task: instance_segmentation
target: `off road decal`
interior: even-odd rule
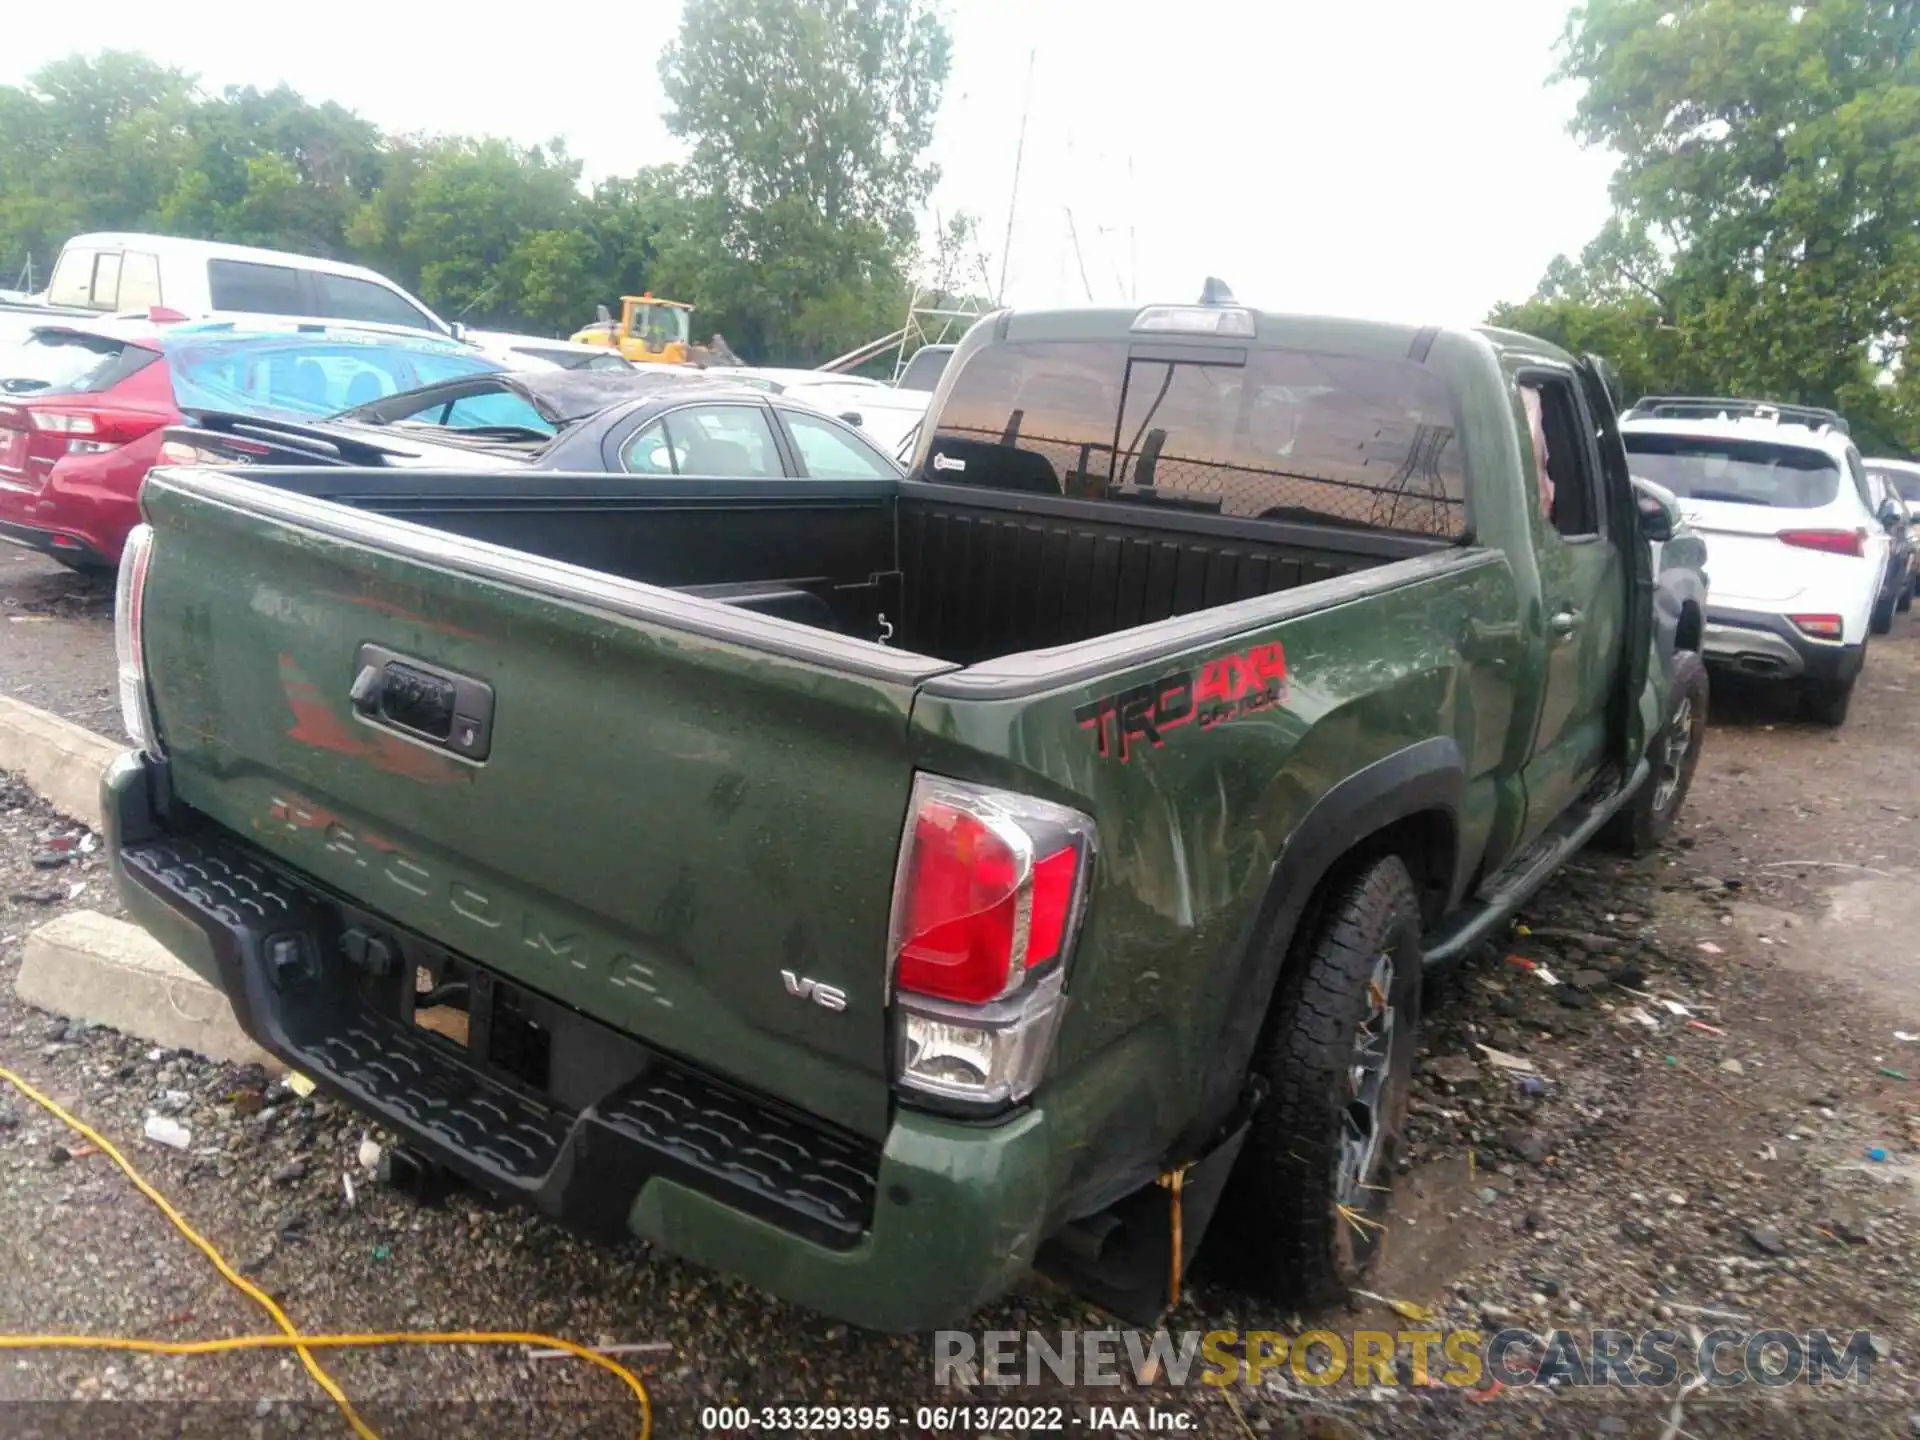
[[[1283,646],[1277,642],[1207,660],[1196,670],[1173,671],[1154,681],[1094,700],[1074,710],[1080,728],[1093,730],[1098,756],[1126,763],[1141,740],[1156,748],[1164,745],[1166,732],[1193,722],[1203,730],[1281,703],[1285,695],[1287,671]]]

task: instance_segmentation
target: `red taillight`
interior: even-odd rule
[[[1842,617],[1836,614],[1788,615],[1789,620],[1804,633],[1814,638],[1837,640],[1843,638],[1844,628]]]
[[[65,404],[57,406],[30,403],[21,407],[33,429],[46,436],[57,437],[56,447],[64,453],[96,453],[131,442],[168,423],[173,416],[148,411]]]
[[[986,1111],[1032,1096],[1045,1072],[1064,1003],[1067,968],[1093,864],[1096,831],[1090,818],[1075,810],[1019,794],[921,774],[915,778],[896,877],[888,947],[892,976],[896,1083],[906,1092]]]
[[[1778,532],[1776,539],[1791,546],[1835,554],[1859,557],[1864,556],[1867,531],[1863,528],[1852,530],[1828,529],[1798,529]]]
[[[893,956],[895,987],[902,992],[969,1005],[989,1004],[1019,989],[1028,973],[1063,957],[1090,853],[1091,824],[1075,812],[1022,797],[923,777],[918,785],[896,891]]]

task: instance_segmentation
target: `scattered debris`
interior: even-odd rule
[[[302,1099],[311,1097],[317,1089],[314,1081],[298,1071],[289,1071],[283,1082],[286,1088]]]
[[[1668,1301],[1668,1305],[1673,1311],[1742,1324],[1752,1324],[1752,1317],[1743,1313],[1715,1307],[1685,1304],[1677,1301]]]
[[[1685,1023],[1687,1028],[1691,1028],[1716,1037],[1724,1038],[1727,1033],[1723,1030],[1699,1020],[1690,1018]]]
[[[192,1134],[188,1127],[169,1117],[155,1113],[147,1116],[144,1127],[145,1137],[152,1142],[181,1151],[188,1149],[192,1141]]]
[[[1700,941],[1697,948],[1704,953],[1717,956],[1724,953],[1723,948],[1710,941]]]
[[[1867,1148],[1866,1155],[1869,1160],[1878,1163],[1885,1163],[1889,1157],[1888,1151],[1884,1147],[1875,1146]]]
[[[369,1173],[377,1172],[382,1158],[382,1148],[369,1134],[363,1133],[357,1152],[357,1160],[361,1167]]]
[[[1779,1258],[1788,1254],[1788,1249],[1778,1230],[1768,1226],[1748,1227],[1745,1233],[1750,1243],[1763,1254],[1773,1258]]]
[[[1402,1318],[1421,1324],[1432,1324],[1437,1322],[1436,1312],[1417,1303],[1388,1297],[1364,1290],[1357,1290],[1353,1293],[1384,1305]],[[615,1353],[610,1350],[599,1353]]]
[[[1792,860],[1766,863],[1758,868],[1767,869],[1803,867],[1841,869],[1858,871],[1888,879],[1896,878],[1889,872],[1868,866],[1845,862],[1814,860]]]
[[[635,1342],[629,1343],[582,1347],[602,1356],[612,1356],[646,1354],[672,1354],[674,1347],[670,1342]],[[544,1360],[574,1358],[572,1351],[556,1349],[530,1349],[527,1353],[528,1360]]]
[[[1720,1062],[1718,1067],[1721,1071],[1737,1077],[1744,1075],[1744,1065],[1737,1059],[1729,1058]]]
[[[1531,1073],[1536,1071],[1537,1067],[1529,1060],[1497,1049],[1482,1042],[1476,1046],[1485,1056],[1489,1062],[1500,1068],[1512,1071]]]
[[[342,1171],[341,1176],[345,1202],[349,1209],[355,1208],[357,1204],[357,1194],[350,1173]]]
[[[1902,1081],[1909,1080],[1907,1074],[1900,1070],[1886,1066],[1879,1066],[1878,1073],[1883,1076]]]
[[[1501,1141],[1506,1148],[1520,1158],[1535,1166],[1545,1164],[1551,1149],[1539,1130],[1523,1127],[1510,1127],[1501,1133]]]

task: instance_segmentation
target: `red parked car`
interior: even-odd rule
[[[164,428],[209,411],[308,420],[430,383],[503,367],[468,347],[442,338],[311,325],[274,329],[242,329],[233,322],[103,321],[39,326],[23,342],[0,350],[0,538],[36,549],[76,569],[114,569],[128,532],[138,519],[137,494],[147,470],[161,461]]]

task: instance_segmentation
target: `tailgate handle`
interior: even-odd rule
[[[355,678],[348,694],[355,713],[362,720],[476,762],[485,760],[490,751],[494,696],[489,684],[375,644],[363,644],[356,653]]]

